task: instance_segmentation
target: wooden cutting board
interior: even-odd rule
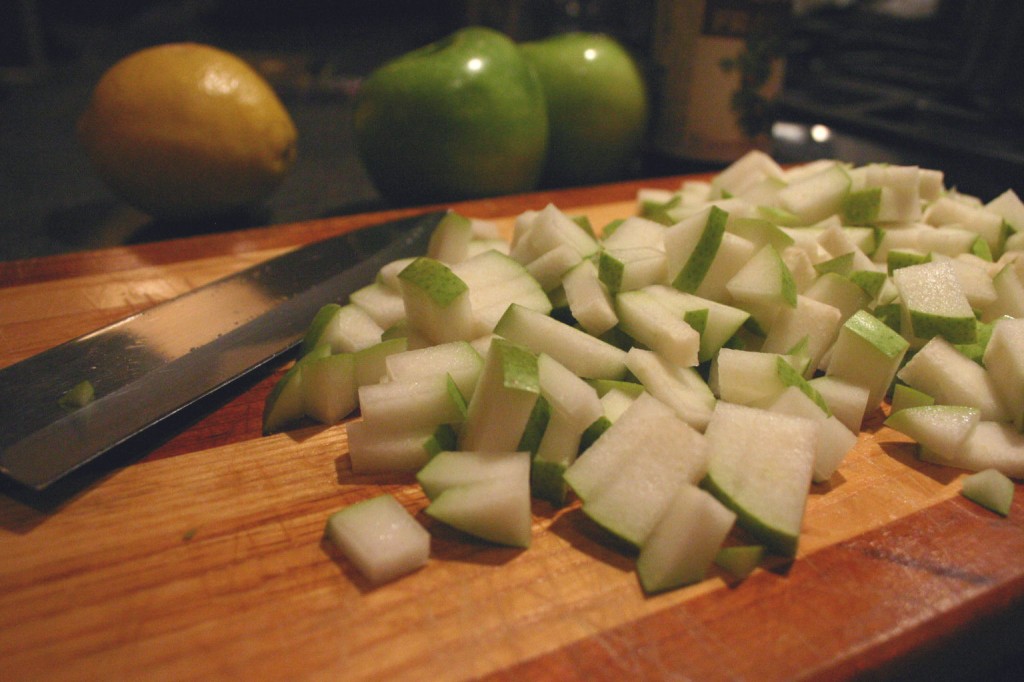
[[[926,677],[1006,674],[1005,659],[1024,653],[1024,499],[1020,484],[1009,518],[996,516],[959,496],[960,472],[916,462],[907,439],[881,426],[882,410],[870,417],[856,447],[829,484],[813,486],[796,561],[771,560],[742,583],[718,571],[699,585],[653,597],[644,596],[633,574],[633,556],[591,524],[574,504],[562,509],[535,502],[533,545],[525,552],[478,543],[423,516],[426,501],[411,476],[351,474],[344,427],[313,427],[265,438],[259,435],[262,402],[280,369],[209,405],[91,473],[93,483],[59,503],[41,507],[9,486],[0,489],[0,680],[225,679],[436,680],[482,678],[526,680],[717,679],[745,680],[834,679],[865,675]],[[409,213],[413,210],[391,211],[0,265],[0,367],[301,243]],[[321,536],[327,515],[343,506],[381,492],[394,493],[433,533],[432,557],[425,569],[396,582],[372,589]],[[552,203],[601,223],[632,212],[638,187],[675,188],[681,178],[662,179],[457,204],[464,214],[496,220],[506,231],[520,211]]]

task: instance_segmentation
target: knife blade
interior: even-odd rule
[[[425,254],[429,237],[446,212],[440,211],[383,223],[312,243],[203,286],[0,370],[0,473],[38,492],[118,445],[203,398],[290,352],[297,346],[318,309],[329,302],[345,302],[351,293],[372,281],[380,268],[392,260]],[[63,393],[82,380],[92,383],[96,398],[73,411],[59,404]]]

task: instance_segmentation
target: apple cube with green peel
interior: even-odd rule
[[[453,424],[462,423],[468,414],[465,399],[452,378],[447,375],[431,375],[419,379],[400,382],[392,381],[358,387],[358,400],[363,420],[378,428],[403,430],[424,427],[434,427],[441,424]]]
[[[333,353],[358,351],[379,342],[384,330],[362,308],[350,303],[345,305],[327,304],[318,311],[307,330],[300,346],[300,355],[306,355],[317,345],[328,345]]]
[[[986,321],[992,321],[1004,316],[1019,318],[1024,317],[1024,275],[1017,270],[1011,262],[998,270],[991,280],[996,293],[996,300],[982,311],[982,319]]]
[[[531,261],[524,266],[526,270],[540,285],[542,289],[549,292],[558,288],[561,284],[561,279],[566,272],[582,261],[581,257],[569,244],[563,244]]]
[[[723,348],[712,362],[708,383],[710,388],[719,399],[732,403],[762,407],[768,407],[789,385],[800,384],[805,390],[812,391],[802,376],[804,366],[794,367],[795,357],[772,353]]]
[[[729,293],[727,289],[727,284],[756,253],[757,249],[754,244],[743,238],[727,232],[723,237],[715,258],[700,284],[693,293],[702,297],[720,301],[728,301]]]
[[[301,388],[305,414],[323,424],[335,424],[355,411],[358,404],[354,353],[342,353],[328,355],[322,358],[312,359],[303,366]]]
[[[598,262],[599,278],[612,294],[622,291],[634,290],[650,284],[662,282],[665,278],[666,266],[666,259],[664,251],[657,248],[640,246],[628,248],[602,249]]]
[[[474,236],[471,219],[449,210],[435,228],[428,243],[426,256],[447,264],[452,264],[466,259],[469,254],[469,246]]]
[[[1014,485],[1011,479],[995,469],[986,469],[965,477],[961,485],[961,492],[963,496],[992,511],[1004,516],[1008,516],[1012,505],[1014,490]]]
[[[416,473],[416,478],[428,499],[435,500],[445,491],[454,487],[471,485],[494,480],[514,481],[525,480],[529,477],[530,461],[528,453],[517,451],[496,452],[446,450],[436,454]]]
[[[1011,423],[981,420],[965,439],[960,449],[947,458],[939,458],[929,451],[922,449],[919,454],[923,460],[948,466],[953,466],[975,472],[993,468],[1011,478],[1024,480],[1024,434],[1018,432]]]
[[[768,548],[784,556],[795,557],[814,465],[817,431],[812,420],[770,412],[766,410],[719,401],[705,434],[708,444],[708,471],[703,486],[737,514],[738,523]]]
[[[653,351],[634,347],[629,350],[626,356],[626,366],[648,392],[669,407],[677,417],[699,431],[704,431],[711,416],[716,400],[714,393],[695,368],[681,367],[665,359]]]
[[[690,293],[695,292],[710,269],[715,259],[724,236],[728,213],[712,205],[705,211],[688,217],[667,229],[664,235],[664,246],[666,253],[666,274],[675,288]]]
[[[934,405],[935,401],[934,397],[902,383],[897,382],[893,387],[891,402],[891,414],[894,414],[900,410],[907,408],[930,405]]]
[[[932,404],[905,408],[892,412],[885,421],[886,425],[912,438],[923,448],[940,459],[951,460],[961,448],[964,442],[980,421],[980,410],[974,407],[954,405],[936,405]]]
[[[353,292],[349,298],[350,302],[371,317],[381,329],[385,330],[405,320],[405,311],[404,302],[399,291],[386,286],[378,280]]]
[[[635,440],[618,459],[618,466],[608,477],[582,495],[584,513],[599,525],[623,540],[641,548],[681,485],[697,483],[703,476],[707,466],[707,450],[704,436],[684,422],[642,396],[608,431],[605,436],[617,427],[632,410],[645,410],[648,419],[659,412],[663,414],[657,425]],[[573,473],[576,462],[565,472],[565,479],[576,491],[582,476],[580,472]],[[595,448],[610,445],[603,435],[593,446],[582,454],[577,463],[587,459]]]
[[[953,268],[948,261],[942,260],[900,268],[893,273],[893,279],[898,290],[904,313],[910,324],[909,330],[914,337],[927,340],[935,336],[942,336],[952,343],[972,343],[976,338],[976,317]]]
[[[878,406],[887,393],[909,347],[909,342],[868,312],[861,310],[854,314],[841,328],[831,352],[826,374],[866,387],[868,392],[867,410],[873,410]]]
[[[682,367],[697,366],[700,343],[700,334],[680,315],[676,314],[645,290],[619,292],[615,300],[616,313],[622,330],[641,345],[659,353],[662,357]]]
[[[601,488],[616,477],[631,457],[638,443],[650,438],[657,438],[662,423],[674,425],[678,419],[670,408],[649,393],[645,392],[637,396],[627,409],[600,436],[589,448],[583,451],[565,473],[565,480],[581,500],[585,501],[596,495]]]
[[[817,392],[828,406],[831,413],[850,430],[856,434],[860,431],[868,404],[869,392],[867,387],[833,376],[821,375],[808,380],[808,384]]]
[[[834,162],[818,171],[790,182],[785,188],[779,191],[778,198],[782,208],[799,217],[803,224],[815,223],[839,212],[850,188],[851,182],[849,175],[841,164]]]
[[[964,355],[942,337],[933,338],[911,358],[897,374],[898,378],[909,386],[933,397],[937,404],[970,406],[979,408],[981,420],[1008,421],[1009,415],[998,394],[994,379],[985,369]]]
[[[532,517],[529,475],[530,453],[505,451],[477,452],[457,451],[437,454],[421,473],[421,477],[434,477],[435,495],[425,510],[427,515],[452,527],[486,541],[514,547],[529,547],[532,537]]]
[[[792,416],[807,418],[816,423],[817,431],[817,439],[812,480],[817,483],[828,481],[840,465],[847,454],[857,444],[858,434],[845,426],[838,418],[822,410],[821,406],[798,387],[790,386],[767,408],[771,411]]]
[[[994,323],[989,341],[983,354],[983,363],[1008,413],[1018,430],[1024,431],[1024,318],[1003,318]]]
[[[306,416],[306,408],[304,394],[302,388],[302,372],[304,365],[330,354],[330,347],[326,344],[321,344],[297,360],[274,385],[265,400],[262,418],[262,434],[267,435],[281,431],[295,424]]]
[[[648,535],[639,552],[636,567],[640,583],[646,593],[655,593],[695,583],[703,580],[736,520],[736,514],[707,492],[691,484],[684,484],[678,488],[653,529]]]
[[[496,324],[512,302],[548,315],[552,309],[552,302],[538,281],[520,264],[507,255],[495,250],[488,250],[452,266],[453,272],[469,286],[469,298],[475,321],[472,339],[492,333]]]
[[[880,189],[878,206],[875,221],[883,223],[908,223],[918,221],[922,216],[920,196],[921,183],[920,170],[917,166],[903,166],[874,163],[860,168],[864,175],[865,187],[876,187]]]
[[[929,204],[922,217],[925,223],[939,227],[950,226],[971,232],[983,238],[993,253],[1001,250],[1005,236],[1004,220],[1002,216],[982,206],[973,206],[944,195]]]
[[[456,340],[469,340],[476,335],[468,285],[445,264],[427,257],[419,257],[399,273],[400,287],[410,328],[422,335],[432,343],[440,343]]]
[[[392,495],[381,495],[351,505],[333,514],[328,518],[325,534],[370,582],[377,585],[393,580],[423,567],[429,559],[430,545],[430,535]]]
[[[415,381],[432,376],[450,376],[463,396],[472,396],[483,365],[483,359],[473,346],[465,341],[453,341],[437,345],[390,354],[384,360],[387,381]]]
[[[705,362],[713,358],[720,348],[730,340],[746,322],[750,316],[749,312],[736,307],[683,292],[665,285],[652,285],[643,289],[672,312],[686,321],[688,314],[707,310],[707,315],[700,333],[700,344],[698,352],[698,362]]]
[[[612,298],[606,286],[600,281],[598,269],[590,259],[582,261],[565,274],[561,281],[572,316],[587,332],[595,336],[599,336],[614,327],[619,322],[615,312]]]
[[[391,355],[404,352],[409,350],[409,342],[407,337],[399,336],[397,337],[384,339],[379,343],[356,352],[353,354],[354,366],[354,373],[357,386],[378,383],[387,376],[386,359]]]
[[[741,195],[750,188],[758,184],[767,178],[772,178],[785,181],[786,173],[773,158],[764,152],[756,149],[748,152],[743,155],[717,174],[711,181],[711,196],[716,197],[735,195]]]
[[[597,253],[599,246],[596,239],[582,227],[565,214],[553,204],[548,204],[542,210],[523,216],[522,224],[517,226],[511,244],[510,256],[523,265],[564,244],[571,246],[583,259]]]
[[[806,289],[801,294],[806,297],[833,306],[841,312],[840,319],[843,324],[852,317],[857,311],[865,309],[871,301],[871,297],[854,281],[837,273],[825,273],[819,277]]]
[[[806,341],[804,348],[809,361],[805,375],[809,377],[813,375],[825,354],[834,342],[840,329],[842,313],[835,306],[798,294],[796,307],[781,307],[776,315],[760,349],[763,352],[787,354],[802,341]]]
[[[615,379],[623,377],[625,373],[625,351],[581,330],[563,323],[547,315],[523,306],[514,304],[509,306],[495,328],[495,334],[529,349],[536,354],[547,353],[581,377]]]
[[[782,306],[795,307],[797,303],[797,289],[792,275],[775,248],[769,244],[761,248],[726,284],[726,289],[734,302],[740,305],[747,303],[777,308]]]
[[[511,451],[517,448],[540,392],[540,384],[537,355],[526,348],[508,340],[496,337],[492,340],[476,388],[469,402],[466,418],[460,433],[459,446],[461,450]]]
[[[567,488],[563,478],[564,472],[575,460],[580,450],[583,434],[604,415],[604,408],[595,388],[549,356],[543,354],[538,357],[538,367],[542,398],[549,408],[549,417],[534,453],[531,474],[531,486],[534,495],[558,505],[564,504]]]
[[[384,428],[363,419],[346,424],[349,456],[353,472],[358,474],[390,472],[416,472],[440,451],[454,449],[457,435],[452,425],[426,426],[408,429]]]
[[[715,556],[714,563],[734,576],[741,579],[748,577],[759,565],[764,555],[764,547],[760,545],[740,545],[738,546],[722,547]]]

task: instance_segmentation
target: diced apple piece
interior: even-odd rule
[[[486,541],[513,547],[525,548],[530,545],[532,537],[531,499],[528,476],[518,476],[492,479],[465,485],[458,485],[445,489],[425,509],[426,514],[452,527]],[[528,457],[527,453],[521,453],[524,457]]]
[[[980,420],[980,411],[974,407],[954,405],[922,405],[902,409],[893,412],[885,421],[886,425],[912,438],[923,448],[941,459],[949,460],[954,457],[970,434],[976,427]]]
[[[712,205],[705,211],[691,216],[667,229],[664,236],[664,243],[666,254],[666,274],[674,287],[685,292],[692,293],[697,290],[712,266],[724,237],[728,213]]]
[[[639,547],[643,545],[681,485],[694,484],[702,478],[706,470],[707,452],[704,436],[684,422],[673,416],[668,416],[656,426],[656,432],[647,433],[630,445],[615,472],[595,489],[587,491],[582,508],[588,517],[623,540]],[[566,480],[571,485],[580,478],[570,475],[575,464],[566,471]],[[603,439],[599,439],[577,462],[588,457]]]
[[[734,523],[737,515],[708,493],[693,485],[685,484],[678,488],[661,517],[641,547],[637,561],[637,572],[642,587],[646,593],[655,593],[702,581]]]
[[[447,264],[452,264],[465,260],[468,256],[470,243],[474,236],[472,221],[468,218],[450,210],[441,220],[435,228],[428,243],[426,256]]]
[[[446,450],[436,454],[415,475],[427,498],[433,501],[450,488],[472,485],[493,480],[512,481],[527,480],[529,475],[530,461],[528,453],[515,451],[497,452],[464,451]]]
[[[584,260],[565,274],[562,283],[570,310],[574,319],[589,333],[595,336],[599,336],[614,327],[618,322],[611,296],[606,286],[600,281],[598,270],[591,260]]]
[[[1024,434],[1019,433],[1010,423],[981,420],[964,440],[961,448],[948,458],[937,458],[926,450],[922,450],[920,454],[924,460],[949,466],[953,466],[976,472],[991,468],[999,471],[1010,478],[1024,480]]]
[[[420,256],[398,275],[408,322],[411,328],[433,343],[440,343],[456,340],[469,340],[475,336],[473,312],[470,302],[468,286],[446,265],[436,260]]]
[[[323,424],[335,424],[355,411],[357,404],[357,386],[355,374],[355,357],[350,353],[328,355],[308,362],[303,366],[301,387],[303,398],[304,412],[310,417]]]
[[[874,410],[886,395],[909,346],[907,341],[877,318],[865,311],[858,311],[841,328],[831,354],[826,374],[866,387],[869,393],[866,410]]]
[[[616,312],[620,322],[620,328],[641,345],[659,353],[662,357],[682,367],[696,366],[698,362],[698,354],[700,346],[700,334],[684,320],[683,316],[676,314],[644,289],[619,293],[615,300]]]
[[[683,292],[672,287],[661,285],[655,285],[642,289],[678,316],[687,319],[687,315],[707,310],[707,317],[700,332],[700,346],[697,359],[702,362],[709,360],[732,338],[750,317],[750,313],[742,309]]]
[[[983,363],[1008,413],[1018,430],[1024,431],[1024,318],[1003,318],[995,322],[990,338],[983,355]]]
[[[715,557],[714,562],[720,567],[740,579],[746,579],[757,567],[764,556],[764,547],[760,545],[741,545],[721,548]]]
[[[401,429],[410,429],[460,423],[466,418],[466,403],[455,382],[448,375],[431,375],[420,379],[400,382],[394,381],[366,385],[358,387],[358,400],[363,419],[379,427]]]
[[[857,433],[850,430],[836,417],[822,410],[821,406],[798,387],[792,386],[784,391],[768,409],[772,411],[793,416],[806,418],[816,423],[817,439],[812,480],[817,483],[828,481],[840,465],[848,452],[854,447],[858,438]]]
[[[262,419],[262,434],[268,435],[285,429],[302,419],[306,415],[304,396],[302,389],[302,370],[304,365],[330,354],[330,347],[326,344],[316,346],[312,351],[297,360],[273,386],[265,401]]]
[[[351,505],[331,515],[327,521],[326,535],[370,582],[377,585],[393,580],[423,567],[429,559],[430,535],[406,510],[392,495],[381,495]]]
[[[780,191],[778,195],[781,207],[799,217],[804,224],[813,224],[838,212],[850,188],[851,182],[849,175],[839,163],[834,162],[816,172],[790,182],[788,186]]]
[[[467,341],[453,341],[420,349],[415,349],[389,355],[385,359],[386,376],[389,381],[415,381],[431,376],[450,375],[463,396],[472,396],[483,365],[483,358]]]
[[[502,338],[496,338],[491,342],[477,386],[469,403],[466,419],[460,434],[459,445],[462,450],[510,451],[517,449],[528,420],[540,393],[537,356],[525,348]]]
[[[626,356],[626,366],[648,392],[672,409],[676,416],[699,431],[703,431],[709,420],[715,404],[715,397],[711,389],[694,368],[682,367],[668,361],[652,351],[634,347],[629,350]]]
[[[905,316],[909,319],[910,327],[909,331],[914,337],[925,340],[941,335],[952,343],[972,343],[976,337],[976,317],[951,264],[946,259],[902,268],[893,273],[893,278],[899,293]]]
[[[1011,508],[1014,492],[1014,484],[1007,476],[994,469],[987,469],[968,476],[962,481],[961,493],[967,498],[986,508],[1003,516],[1008,516]]]
[[[494,329],[496,334],[529,349],[536,354],[544,353],[551,356],[580,376],[586,378],[620,378],[625,374],[624,351],[600,339],[539,312],[514,304],[509,307]]]
[[[1006,421],[1009,416],[998,395],[995,382],[986,370],[961,353],[945,339],[937,336],[933,338],[909,360],[897,375],[900,380],[912,387],[933,397],[938,404],[971,406],[980,409],[981,420]]]
[[[399,429],[389,425],[379,425],[361,419],[346,424],[349,456],[353,472],[359,474],[389,472],[415,472],[425,465],[438,452],[455,448],[456,434],[451,425],[427,426],[408,429]]]
[[[737,513],[739,524],[770,549],[785,556],[795,556],[811,480],[815,457],[816,430],[813,421],[774,413],[762,409],[731,404],[720,400],[705,435],[709,445],[708,472],[704,484],[718,499]]]

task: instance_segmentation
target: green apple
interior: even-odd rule
[[[644,137],[648,120],[648,103],[645,82],[636,62],[625,48],[609,35],[573,32],[521,44],[520,50],[539,76],[547,102],[550,138],[544,175],[545,184],[555,186],[606,182],[620,177],[637,155]]]
[[[354,129],[358,153],[373,183],[384,195],[407,202],[443,201],[527,191],[535,187],[542,171],[548,140],[548,119],[543,90],[537,76],[512,40],[497,31],[481,27],[468,27],[380,66],[362,84],[354,108]]]

